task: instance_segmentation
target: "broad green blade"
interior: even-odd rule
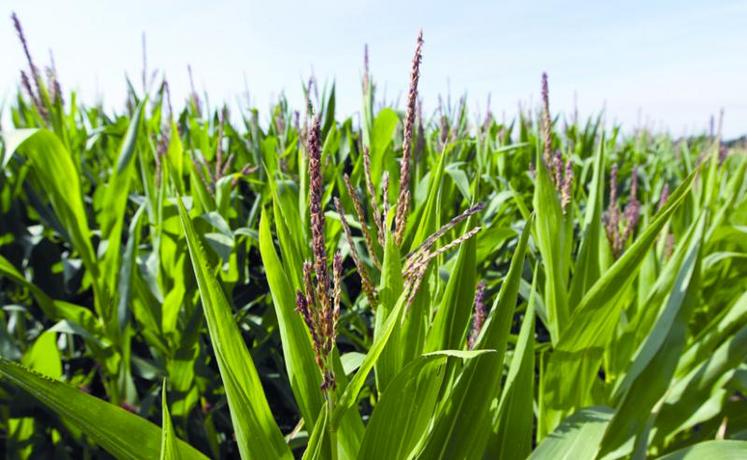
[[[302,459],[305,460],[320,460],[324,458],[324,446],[330,443],[325,442],[329,416],[328,417],[327,405],[324,405],[313,427],[306,450],[304,452]]]
[[[592,181],[589,185],[590,192],[586,207],[586,212],[582,228],[582,237],[577,257],[575,263],[575,267],[571,283],[568,305],[570,314],[580,302],[584,295],[598,279],[601,274],[599,258],[602,235],[602,210],[604,190],[604,168],[605,162],[604,137],[602,137],[594,157]]]
[[[473,302],[477,282],[476,257],[476,238],[471,238],[460,245],[457,257],[441,300],[428,335],[426,348],[427,352],[444,349],[459,349],[465,345],[473,309]],[[469,219],[466,229],[470,228],[471,219]]]
[[[530,298],[514,352],[496,415],[492,424],[494,432],[491,434],[487,449],[488,455],[492,458],[525,458],[531,453],[532,447],[534,413],[533,415],[534,397],[535,361],[534,356],[535,300],[537,272],[535,272]]]
[[[613,394],[613,400],[618,401],[616,414],[610,422],[602,443],[601,456],[612,455],[616,457],[629,454],[632,446],[627,442],[638,436],[645,447],[647,435],[645,427],[654,406],[670,386],[678,361],[684,348],[690,316],[697,303],[697,294],[700,287],[700,251],[705,222],[702,215],[697,224],[697,229],[685,259],[681,267],[668,300],[654,328],[636,356],[630,368]]]
[[[30,160],[44,190],[73,247],[79,254],[93,281],[94,296],[97,312],[101,316],[104,308],[109,308],[104,285],[100,277],[100,270],[91,241],[91,234],[88,224],[81,186],[80,177],[70,154],[57,136],[48,130],[40,129],[23,141],[18,150],[25,154]]]
[[[710,324],[701,330],[695,338],[690,346],[681,358],[678,364],[677,376],[682,376],[693,369],[696,365],[712,357],[713,352],[724,338],[738,330],[742,325],[747,324],[747,292],[744,292],[739,298]]]
[[[184,189],[183,180],[183,175],[184,151],[180,136],[178,135],[179,131],[176,124],[172,119],[170,122],[170,131],[171,135],[169,139],[169,144],[167,148],[166,157],[171,168],[171,177],[173,178],[178,191],[182,194]]]
[[[654,443],[658,443],[695,424],[697,419],[693,420],[695,409],[705,404],[710,396],[715,393],[720,381],[723,386],[725,374],[736,368],[747,359],[747,326],[743,326],[738,332],[726,340],[699,366],[695,368],[683,378],[675,381],[665,398],[656,420]]]
[[[399,121],[399,117],[395,111],[389,108],[384,108],[378,112],[373,122],[373,130],[371,134],[370,144],[370,150],[372,171],[372,179],[378,188],[379,182],[385,169],[385,153],[392,142],[396,127]]]
[[[411,362],[392,380],[391,389],[382,396],[371,417],[360,450],[359,459],[405,458],[416,444],[428,426],[436,404],[444,369],[443,368],[446,358],[435,355],[419,358]]]
[[[747,441],[727,440],[722,440],[718,441],[706,441],[674,452],[659,458],[659,460],[696,460],[707,459],[730,460],[742,460],[747,458]]]
[[[291,452],[274,420],[255,367],[233,315],[231,307],[207,260],[206,254],[180,197],[177,201],[180,216],[201,298],[211,341],[225,388],[233,424],[241,456],[245,459],[292,458]]]
[[[259,231],[260,252],[277,317],[286,369],[294,396],[307,426],[313,426],[324,403],[320,389],[321,375],[316,364],[308,330],[296,308],[294,291],[274,248],[268,217],[263,210],[260,220]]]
[[[608,424],[614,413],[612,409],[604,407],[592,407],[580,411],[564,420],[557,428],[542,441],[529,458],[531,460],[594,460],[603,436]]]
[[[112,319],[117,318],[115,323],[118,327],[118,333],[121,333],[125,327],[130,304],[133,296],[132,292],[133,288],[131,280],[133,276],[137,276],[136,270],[137,270],[136,260],[138,255],[138,248],[140,241],[141,225],[145,207],[141,205],[136,212],[131,221],[128,233],[128,240],[123,253],[121,263],[118,268],[119,272],[116,294],[118,298],[117,305],[116,315],[112,315]]]
[[[126,207],[129,195],[130,185],[135,172],[135,154],[145,101],[142,101],[136,110],[120,146],[118,158],[108,182],[105,187],[105,193],[101,209],[97,216],[100,223],[102,239],[108,242],[106,246],[106,252],[101,263],[102,274],[105,278],[107,288],[111,293],[115,292],[117,277],[121,256],[121,238],[124,225]],[[106,320],[114,319],[112,314]]]
[[[543,299],[547,310],[548,326],[553,344],[557,343],[569,322],[570,312],[568,305],[567,287],[570,263],[569,250],[572,243],[572,229],[570,219],[570,211],[563,212],[557,190],[551,180],[539,150],[537,148],[535,190],[533,204],[536,213],[534,237],[542,258],[542,266],[545,272],[545,286]]]
[[[410,247],[414,249],[424,241],[433,233],[438,230],[438,217],[440,213],[439,202],[439,196],[442,190],[443,176],[445,168],[446,160],[450,152],[449,148],[440,155],[437,164],[435,168],[429,172],[430,178],[428,185],[428,192],[426,200],[422,207],[417,209],[414,215],[408,220],[412,221],[414,216],[418,224],[408,227],[410,233],[415,233]],[[409,241],[409,235],[404,240]]]
[[[62,370],[61,356],[57,344],[57,333],[51,330],[43,333],[38,337],[24,355],[21,362],[24,366],[45,376],[55,379],[59,379],[63,375]]]
[[[417,457],[423,459],[439,459],[462,458],[469,452],[481,455],[488,438],[489,408],[500,393],[500,378],[514,310],[517,300],[531,225],[531,221],[526,224],[512,258],[510,267],[497,298],[474,348],[496,350],[495,354],[488,355],[482,359],[468,361],[457,378],[453,386],[448,392],[426,442]]]
[[[28,289],[47,318],[51,320],[57,320],[64,319],[80,327],[88,333],[90,338],[101,334],[100,324],[89,309],[76,305],[65,302],[54,300],[48,296],[36,285],[26,280],[22,273],[17,270],[7,259],[0,255],[0,276],[5,277]]]
[[[405,290],[400,296],[395,306],[384,324],[380,335],[378,335],[374,341],[356,373],[345,388],[343,393],[338,400],[334,411],[331,420],[334,426],[338,426],[341,419],[345,412],[356,404],[358,396],[366,381],[368,375],[375,365],[393,332],[401,320],[402,313],[407,303],[409,290]]]
[[[391,233],[386,233],[380,285],[378,289],[379,301],[375,314],[374,340],[384,331],[384,326],[391,315],[402,293],[404,283],[400,258],[400,252]],[[403,364],[403,351],[400,342],[402,334],[402,328],[397,328],[393,332],[375,365],[375,375],[378,393],[383,393],[401,368]]]
[[[605,349],[612,339],[624,303],[619,300],[620,294],[628,288],[636,276],[637,270],[648,251],[655,241],[661,229],[688,194],[698,170],[695,170],[675,191],[647,228],[603,276],[592,286],[572,315],[567,331],[562,336],[551,356],[544,376],[542,400],[543,407],[547,412],[539,432],[544,435],[554,428],[562,417],[581,407],[587,400]],[[567,379],[568,374],[578,376],[572,380]]]
[[[7,381],[28,393],[71,425],[80,430],[116,458],[149,460],[159,458],[161,449],[161,429],[149,421],[119,407],[99,399],[65,383],[40,375],[6,359],[0,357],[0,375]],[[206,459],[201,453],[182,441],[178,441],[179,455],[184,459]]]
[[[406,365],[392,382],[390,390],[381,397],[369,421],[358,458],[375,460],[383,458],[407,458],[413,449],[425,434],[436,406],[438,396],[445,370],[444,365],[448,357],[466,359],[474,358],[489,352],[489,350],[469,351],[443,350],[420,356]]]
[[[20,363],[27,368],[49,378],[58,379],[63,375],[60,352],[57,346],[57,333],[51,329],[44,332],[34,341],[32,346],[24,354]],[[31,417],[16,417],[11,410],[7,419],[7,438],[4,443],[7,454],[13,453],[20,458],[33,458],[35,447],[34,439],[43,428],[44,421],[38,421]],[[12,402],[8,405],[12,408]]]

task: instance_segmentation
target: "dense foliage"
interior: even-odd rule
[[[746,458],[747,452],[747,201],[744,152],[723,145],[718,132],[681,140],[641,129],[625,136],[617,127],[605,129],[599,116],[587,121],[552,116],[545,77],[542,109],[499,122],[489,113],[471,117],[465,103],[445,104],[430,118],[420,112],[417,91],[422,41],[419,37],[410,77],[410,93],[404,111],[379,104],[366,63],[360,118],[336,119],[334,86],[320,93],[313,81],[306,88],[308,107],[294,112],[282,98],[270,111],[211,109],[195,91],[180,112],[173,110],[166,82],[143,81],[145,89],[130,84],[126,111],[114,114],[64,95],[52,68],[45,80],[31,59],[17,98],[8,107],[11,125],[4,126],[0,191],[0,428],[9,458],[213,458],[237,456],[244,458],[552,458]]]

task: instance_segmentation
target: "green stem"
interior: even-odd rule
[[[328,429],[329,438],[330,442],[331,460],[338,460],[337,432],[336,434],[337,428],[332,418],[336,404],[336,386],[333,382],[333,385],[325,389],[327,409],[327,414],[329,422]],[[332,381],[335,382],[332,354],[330,354],[326,360],[326,368],[329,369],[332,375]]]
[[[329,429],[329,435],[331,455],[331,460],[337,460],[338,458],[336,428],[332,421],[332,415],[335,405],[335,399],[334,390],[328,390],[328,396],[327,401],[329,418],[330,422]]]

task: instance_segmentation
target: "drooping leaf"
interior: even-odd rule
[[[87,271],[93,280],[94,300],[99,316],[108,305],[105,288],[100,277],[100,270],[91,241],[91,234],[86,215],[80,181],[80,177],[70,154],[57,136],[46,129],[39,129],[23,141],[19,148],[30,160],[44,190],[73,247],[79,254]]]
[[[0,357],[0,376],[14,386],[22,389],[74,427],[80,430],[115,457],[125,459],[138,459],[149,460],[159,457],[161,448],[161,429],[152,423],[119,407],[101,400],[67,384],[38,374],[6,359]],[[178,441],[179,455],[184,459],[206,459],[201,453],[182,441]]]

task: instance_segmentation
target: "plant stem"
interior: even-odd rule
[[[329,419],[330,423],[329,428],[329,435],[331,455],[332,460],[338,460],[336,427],[332,420],[332,416],[335,406],[335,389],[328,389],[326,398],[328,411],[327,412]]]

